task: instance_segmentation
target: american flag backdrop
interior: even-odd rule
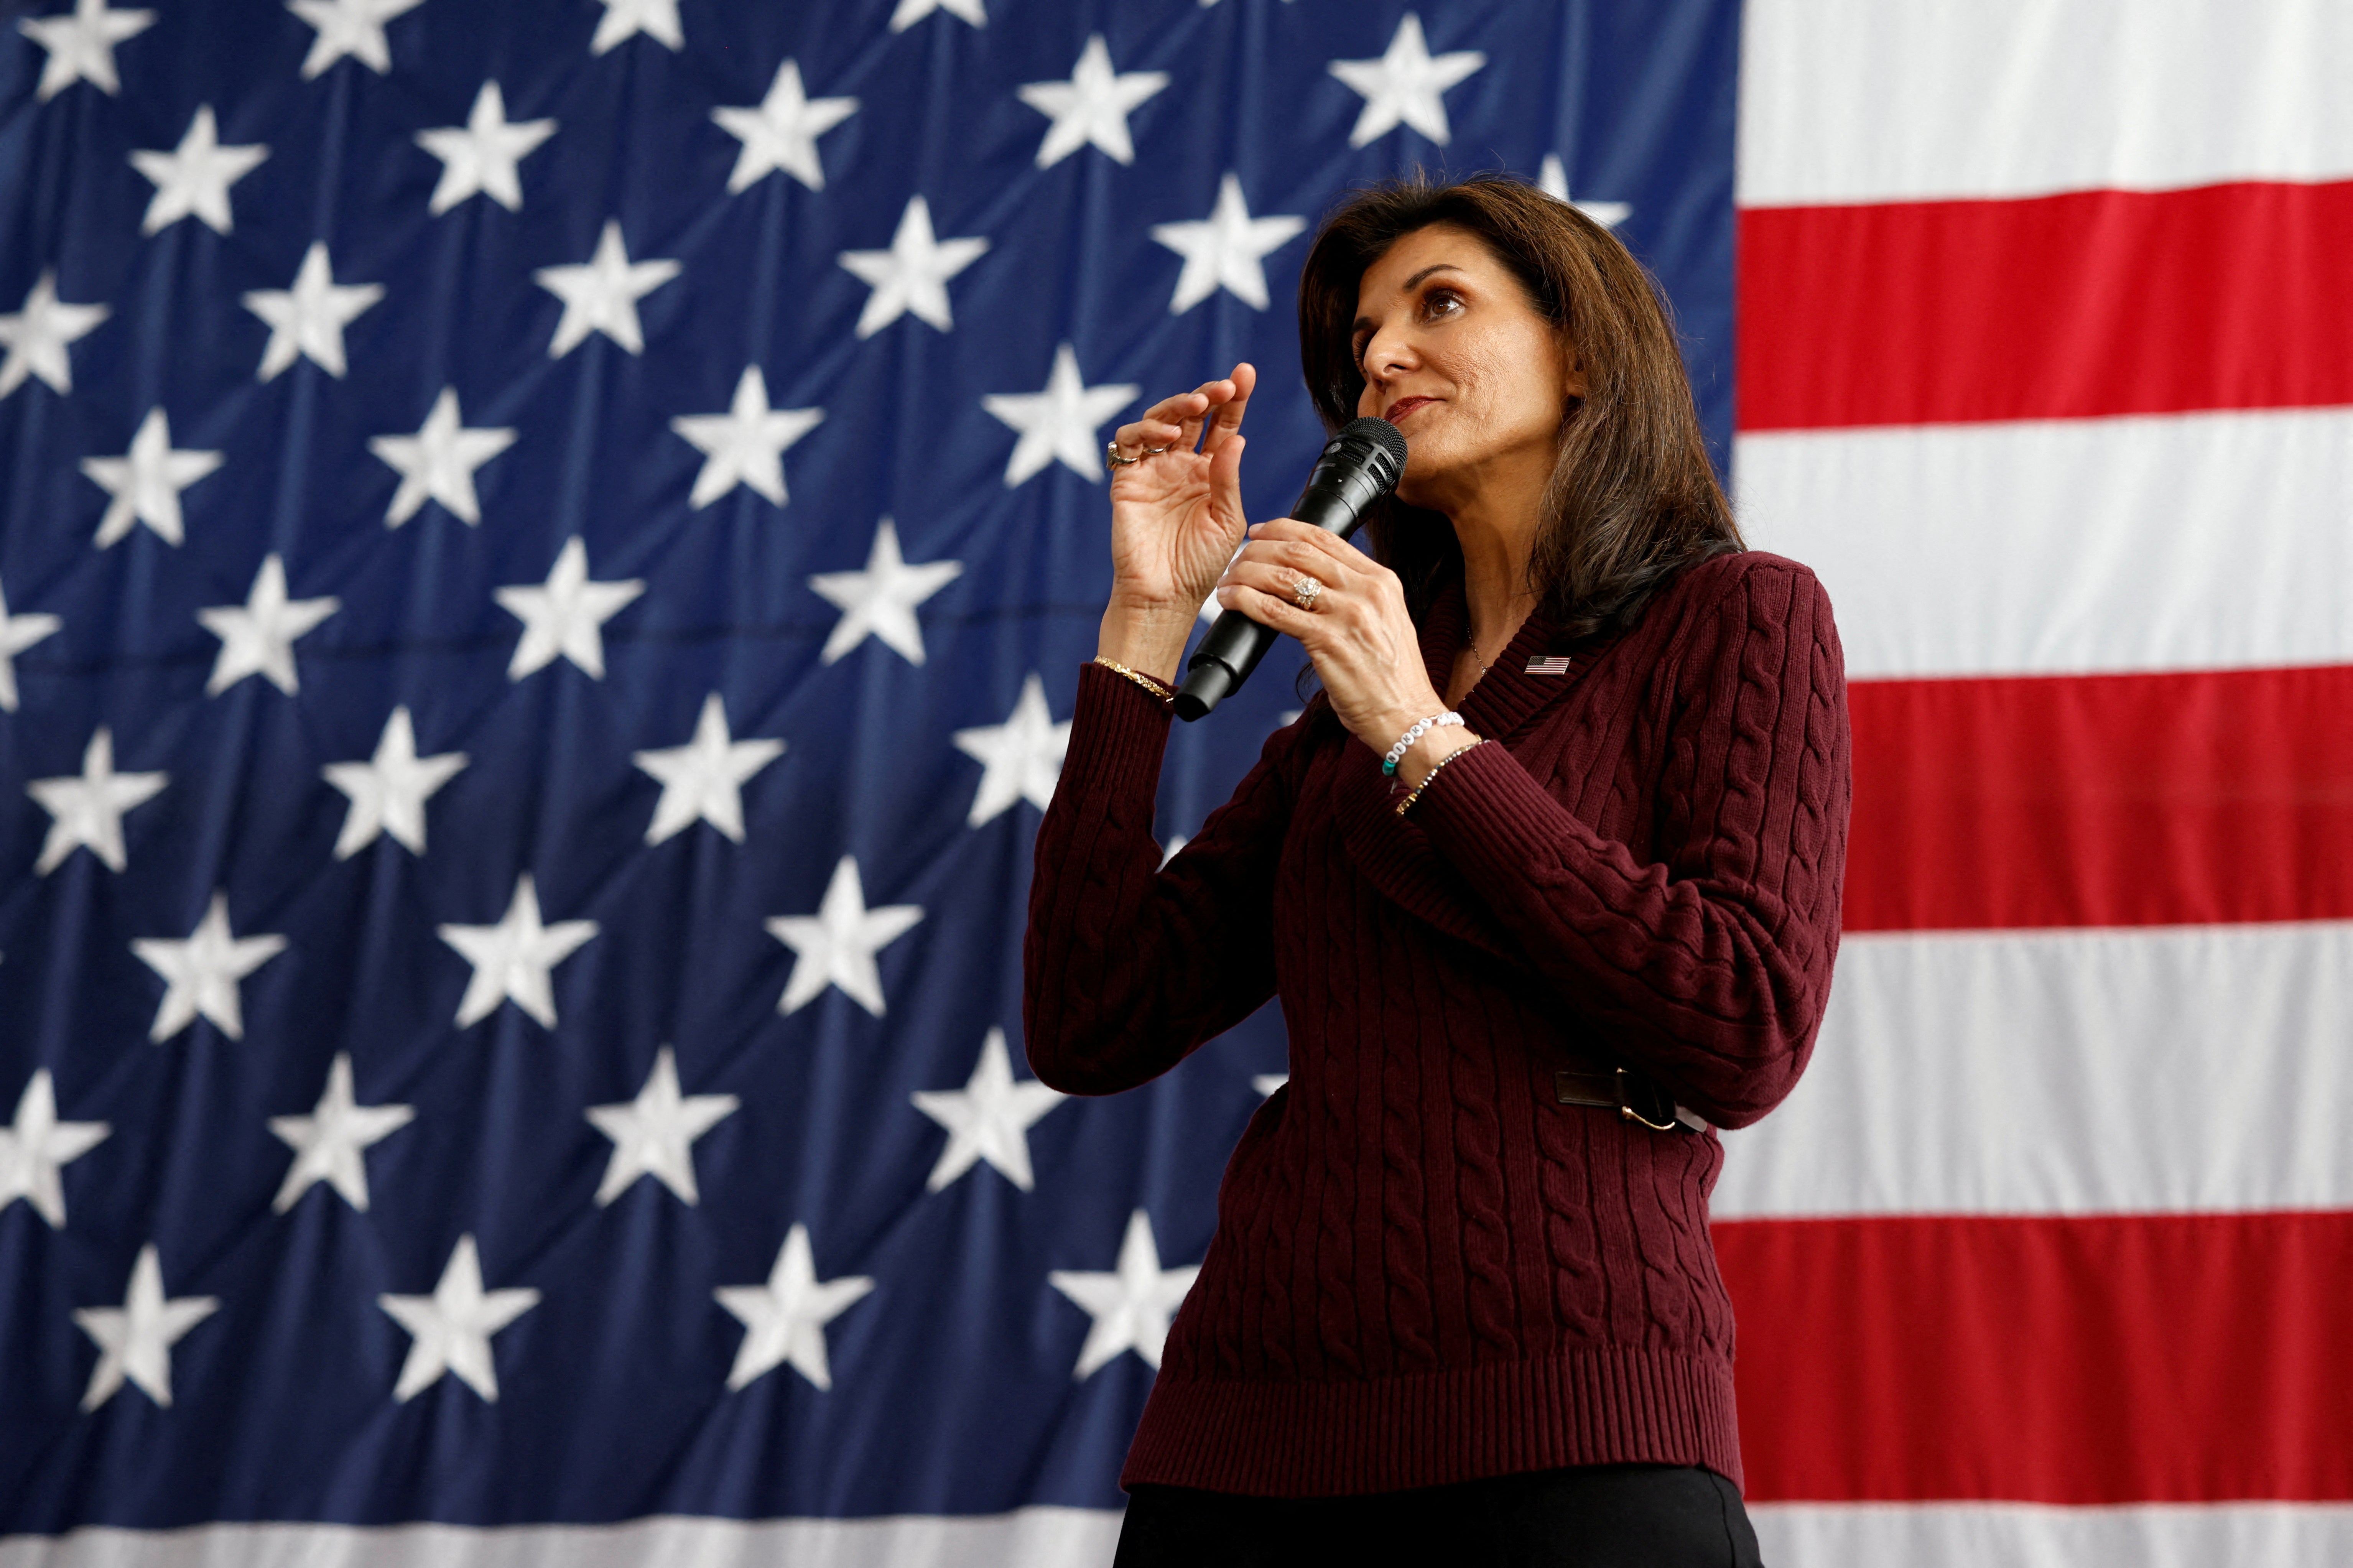
[[[1739,1315],[1745,1458],[1767,1559],[1781,1564],[2320,1564],[2353,1556],[2353,12],[2337,0],[1647,0],[1641,5],[1368,0],[45,0],[0,6],[0,1563],[1107,1563],[1123,1456],[1173,1310],[1206,1247],[1224,1155],[1285,1061],[1271,1008],[1141,1092],[1073,1101],[1028,1078],[1018,1025],[1028,859],[1109,584],[1102,441],[1146,401],[1253,359],[1252,514],[1283,508],[1322,438],[1299,387],[1291,295],[1313,224],[1347,185],[1407,169],[1517,171],[1613,226],[1663,281],[1751,542],[1815,566],[1837,603],[1852,674],[1857,795],[1844,950],[1815,1063],[1788,1105],[1731,1143],[1716,1237]],[[1220,801],[1297,700],[1287,644],[1240,696],[1171,743],[1158,826],[1171,848]]]

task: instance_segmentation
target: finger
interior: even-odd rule
[[[1221,379],[1203,384],[1187,400],[1187,411],[1181,422],[1180,444],[1187,450],[1194,447],[1211,411],[1229,401],[1234,395],[1231,381]]]
[[[1303,559],[1344,575],[1365,567],[1369,559],[1352,543],[1329,531],[1290,518],[1277,518],[1253,524],[1251,537],[1292,545],[1305,552]]]
[[[1299,610],[1289,599],[1278,597],[1245,584],[1227,584],[1217,589],[1215,596],[1222,607],[1235,610],[1279,633],[1299,637],[1318,629],[1314,614]]]
[[[1272,575],[1262,580],[1259,585],[1273,584],[1276,591],[1284,592],[1303,574],[1315,576],[1328,590],[1345,587],[1348,574],[1341,566],[1324,555],[1293,542],[1254,538],[1245,542],[1234,565],[1250,563]]]
[[[1220,515],[1238,523],[1245,517],[1240,482],[1240,460],[1247,443],[1247,437],[1233,433],[1216,447],[1210,457],[1209,476],[1213,505]]]
[[[1347,612],[1352,601],[1330,581],[1311,572],[1303,574],[1293,566],[1238,561],[1227,574],[1226,584],[1256,591],[1302,613],[1314,616],[1326,624]],[[1298,589],[1304,577],[1314,577],[1319,585],[1308,606],[1300,606]]]
[[[1202,451],[1214,454],[1225,441],[1233,437],[1243,418],[1255,382],[1255,367],[1245,362],[1237,364],[1226,384],[1235,388],[1231,397],[1217,409],[1210,419]]]
[[[1147,417],[1121,426],[1114,431],[1113,441],[1124,456],[1135,456],[1147,447],[1174,446],[1182,431],[1177,422]]]
[[[1146,447],[1174,446],[1184,435],[1187,419],[1193,419],[1197,429],[1198,417],[1207,408],[1206,400],[1197,392],[1174,395],[1155,404],[1134,421],[1120,426],[1114,437],[1124,454],[1135,455]]]

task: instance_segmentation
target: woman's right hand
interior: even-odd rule
[[[1169,448],[1112,470],[1113,606],[1189,626],[1243,542],[1246,527],[1239,485],[1240,460],[1246,442],[1238,431],[1255,382],[1255,367],[1243,362],[1228,377],[1159,401],[1135,421],[1117,427],[1113,442],[1123,455],[1134,456],[1153,447]]]

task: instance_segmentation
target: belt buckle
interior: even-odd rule
[[[1554,1073],[1556,1102],[1617,1110],[1621,1119],[1662,1132],[1687,1130],[1680,1118],[1662,1121],[1653,1121],[1634,1106],[1630,1092],[1630,1078],[1628,1068],[1619,1065],[1607,1074],[1561,1069]]]

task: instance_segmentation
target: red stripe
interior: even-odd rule
[[[2033,1219],[1985,1217],[1736,1222],[1715,1227],[1716,1247],[1738,1317],[1738,1390],[1748,1497],[1755,1501],[1997,1500],[2059,1504],[2353,1500],[2353,1213]]]
[[[1854,801],[1845,901],[1848,930],[1990,929],[2353,919],[2353,666],[2313,668],[2104,676],[1855,682],[1849,689],[1854,748]]]
[[[2353,254],[2353,181],[2316,184],[2238,184],[2163,193],[2086,192],[2035,199],[1752,209],[1739,215],[1738,420],[1748,430],[1959,422],[2353,404],[2353,289],[2346,286],[2346,258]]]

